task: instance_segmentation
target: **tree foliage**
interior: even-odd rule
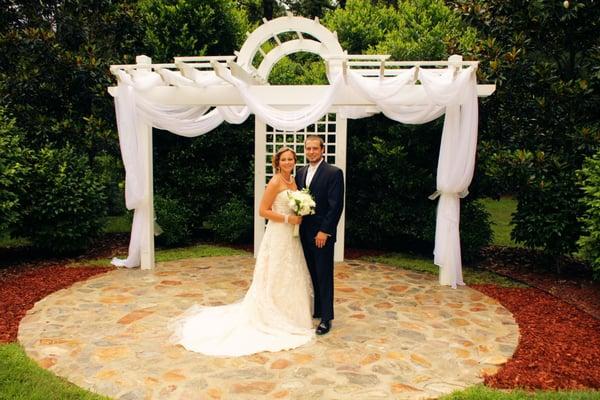
[[[450,2],[469,24],[477,28],[484,36],[476,48],[484,61],[480,67],[480,77],[496,81],[497,89],[494,95],[482,102],[480,134],[482,139],[479,155],[484,176],[481,183],[488,194],[516,193],[519,203],[513,222],[512,238],[531,247],[541,247],[553,254],[569,253],[574,250],[582,227],[578,221],[581,210],[579,200],[582,195],[574,172],[581,168],[584,158],[597,152],[600,142],[600,125],[598,115],[600,73],[600,38],[597,33],[600,19],[600,5],[594,0],[559,2],[535,1],[461,0]]]
[[[323,22],[331,30],[337,32],[341,46],[351,54],[390,54],[394,60],[436,60],[446,58],[455,52],[469,56],[475,44],[476,31],[463,23],[458,15],[451,10],[440,0],[399,1],[395,6],[384,5],[367,0],[349,0],[345,9],[338,9],[328,14]]]
[[[78,155],[71,146],[59,149],[45,147],[36,153],[29,153],[29,158],[25,161],[30,167],[31,172],[24,183],[24,189],[27,194],[20,199],[20,216],[18,225],[14,226],[13,230],[17,235],[30,239],[35,247],[61,254],[80,250],[84,248],[99,234],[106,211],[105,198],[102,185],[98,182],[85,156]]]
[[[10,118],[2,106],[0,106],[0,232],[4,231],[12,224],[16,223],[20,217],[20,199],[24,192],[23,187],[29,171],[29,167],[24,162],[27,150],[23,148],[21,141],[22,135],[16,128],[14,119]]]
[[[81,247],[100,230],[102,218],[106,211],[107,185],[92,176],[96,174],[123,175],[119,163],[117,138],[114,126],[114,107],[106,89],[114,82],[109,72],[110,64],[131,61],[139,48],[140,39],[135,2],[123,1],[117,3],[110,1],[67,0],[46,2],[10,1],[0,14],[3,24],[0,30],[0,104],[13,118],[14,131],[19,138],[14,140],[28,157],[22,157],[22,163],[30,167],[23,183],[35,182],[35,186],[19,193],[19,218],[10,222],[11,233],[27,236],[39,247],[55,246],[54,251],[70,251]],[[96,163],[99,159],[111,158],[111,162]]]
[[[337,6],[336,2],[331,0],[281,0],[281,3],[285,5],[285,7],[295,15],[311,18],[317,17],[321,18],[329,10],[334,10]]]
[[[146,50],[152,57],[154,62],[170,62],[176,56],[230,55],[241,46],[245,38],[245,34],[250,28],[245,11],[237,6],[236,2],[232,0],[173,0],[169,1],[155,0],[141,0],[140,5]]]
[[[263,16],[270,18],[282,15],[286,7],[298,15],[321,18],[327,27],[336,32],[343,47],[350,53],[388,53],[395,59],[444,59],[454,53],[481,60],[478,72],[480,80],[498,84],[496,93],[481,103],[479,166],[471,197],[463,202],[463,237],[476,248],[489,239],[488,219],[474,200],[481,194],[515,193],[520,203],[514,218],[513,238],[529,246],[540,246],[555,253],[570,253],[582,231],[582,212],[590,208],[578,186],[577,170],[581,170],[585,159],[598,151],[600,124],[597,115],[600,76],[599,7],[597,1],[441,0],[386,1],[368,0],[329,1],[325,0],[191,0],[119,0],[54,0],[42,2],[26,0],[0,0],[0,199],[0,228],[8,226],[40,243],[56,243],[57,249],[69,250],[65,243],[81,244],[76,232],[94,237],[100,215],[118,211],[123,201],[105,202],[120,195],[122,176],[112,101],[105,88],[115,83],[108,65],[132,63],[135,55],[146,53],[156,62],[169,62],[174,56],[232,54]],[[349,242],[395,245],[401,242],[431,245],[435,205],[425,197],[433,191],[441,122],[411,128],[378,117],[349,123],[348,154],[348,193],[347,222]],[[253,133],[250,123],[237,127],[225,125],[209,135],[191,140],[155,132],[156,193],[170,200],[165,208],[184,203],[190,208],[190,231],[197,234],[211,224],[222,226],[226,235],[242,232],[237,225],[220,224],[252,204]],[[293,54],[281,60],[270,75],[271,84],[324,83],[324,63],[312,54]],[[374,181],[388,192],[375,193],[370,189]],[[56,234],[57,214],[64,223]],[[585,225],[584,236],[591,237],[590,225]],[[28,182],[36,182],[30,191],[24,190]]]
[[[579,182],[584,192],[581,202],[585,210],[580,217],[580,221],[583,226],[583,234],[577,242],[580,247],[583,255],[590,263],[594,271],[594,277],[600,281],[600,151],[593,156],[586,159],[581,170],[578,172]]]
[[[154,147],[155,191],[161,198],[170,200],[160,202],[165,207],[174,204],[184,204],[189,210],[185,224],[182,219],[182,229],[196,235],[206,233],[208,219],[233,197],[243,198],[247,204],[252,204],[253,184],[252,156],[255,152],[252,144],[253,127],[248,124],[232,125],[223,124],[208,134],[197,138],[185,138],[155,129],[154,134],[155,143]],[[245,11],[237,6],[236,2],[228,0],[200,1],[173,1],[143,0],[141,4],[147,49],[154,62],[170,60],[173,56],[194,55],[230,55],[242,45],[247,31],[251,30]],[[182,240],[174,239],[168,242],[172,244]]]

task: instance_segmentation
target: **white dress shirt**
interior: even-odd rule
[[[319,166],[323,161],[323,159],[321,159],[318,164],[312,165],[314,164],[309,164],[306,177],[306,188],[310,187],[310,184],[315,174],[315,173]]]

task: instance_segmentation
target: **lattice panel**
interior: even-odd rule
[[[273,168],[271,163],[273,154],[282,147],[285,146],[292,148],[297,154],[297,160],[296,169],[297,169],[307,164],[304,149],[304,143],[306,136],[313,135],[321,136],[325,144],[325,149],[324,156],[326,161],[331,164],[336,164],[336,113],[328,113],[321,120],[314,124],[307,126],[304,130],[295,132],[283,131],[277,130],[267,124],[266,131],[265,184],[269,182],[274,173]]]

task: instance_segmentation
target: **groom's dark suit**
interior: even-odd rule
[[[314,312],[316,317],[331,321],[334,317],[333,306],[333,290],[334,244],[336,240],[337,225],[342,213],[344,197],[344,183],[342,170],[323,161],[316,170],[311,181],[309,189],[316,203],[315,214],[303,217],[300,227],[300,236],[306,260],[313,284],[315,297]],[[308,165],[297,170],[296,183],[299,189],[305,188]],[[329,236],[324,247],[320,248],[316,247],[315,238],[320,230]]]

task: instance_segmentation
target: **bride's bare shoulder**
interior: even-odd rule
[[[266,191],[277,193],[284,189],[285,189],[285,185],[282,179],[279,175],[280,174],[274,174],[269,181],[266,188]]]

